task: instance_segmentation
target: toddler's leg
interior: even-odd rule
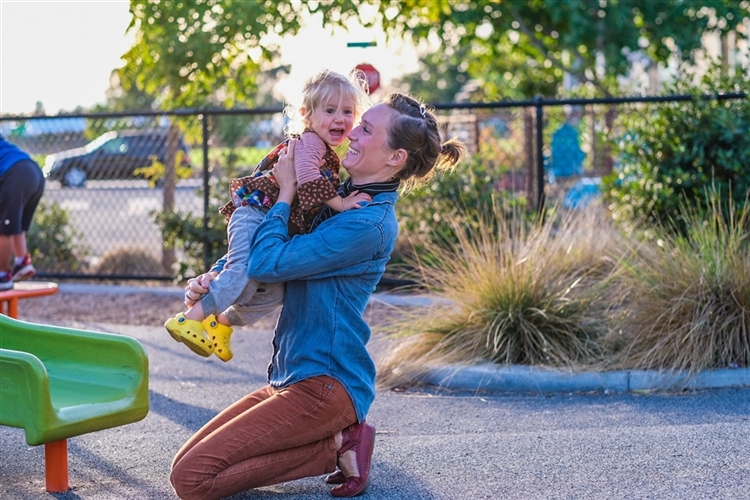
[[[203,308],[202,302],[203,301],[199,300],[190,308],[183,315],[188,319],[201,322],[206,318]]]
[[[236,304],[228,308],[225,313],[230,322],[234,325],[250,325],[264,317],[279,310],[283,304],[285,289],[285,283],[258,283],[252,280],[247,289],[247,293],[243,292]]]
[[[167,320],[165,326],[175,340],[184,343],[192,350],[202,356],[210,356],[213,352],[224,361],[229,361],[233,355],[230,343],[230,337],[232,333],[231,318],[221,313],[233,304],[239,296],[251,289],[254,293],[254,286],[248,286],[251,282],[247,275],[247,265],[251,240],[255,230],[267,213],[267,208],[245,206],[237,209],[232,215],[227,229],[229,245],[226,265],[219,275],[211,282],[207,293],[187,311]]]
[[[210,283],[209,291],[201,300],[203,313],[207,316],[213,315],[218,316],[228,308],[239,301],[239,297],[246,294],[251,281],[247,275],[248,263],[250,252],[251,241],[255,231],[266,215],[267,209],[251,206],[243,206],[234,211],[230,220],[228,228],[228,240],[229,244],[226,264],[220,275]]]

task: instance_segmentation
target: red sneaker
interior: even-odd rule
[[[31,278],[35,275],[36,270],[31,263],[30,255],[26,254],[22,262],[13,266],[12,273],[12,281],[23,281],[27,280]]]

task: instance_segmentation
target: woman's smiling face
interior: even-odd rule
[[[347,170],[355,184],[386,181],[392,178],[395,173],[388,167],[394,152],[388,146],[389,126],[396,117],[398,113],[384,104],[378,104],[364,113],[360,124],[347,135],[350,141],[349,148],[342,162],[343,167]]]

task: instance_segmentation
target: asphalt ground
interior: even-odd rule
[[[750,499],[750,387],[648,392],[580,392],[534,393],[427,389],[379,393],[367,419],[377,430],[371,486],[364,499]],[[187,438],[219,411],[248,392],[264,384],[272,336],[271,330],[238,329],[233,337],[235,356],[229,363],[197,356],[174,340],[161,328],[93,323],[76,323],[76,328],[130,335],[139,340],[148,352],[150,367],[150,412],[143,421],[72,438],[68,442],[70,492],[53,495],[45,491],[43,447],[28,447],[21,429],[0,426],[0,499],[55,499],[66,500],[176,499],[168,480],[171,458]],[[236,495],[231,499],[330,499],[323,477],[303,479]]]
[[[504,372],[488,367],[455,369],[446,367],[432,374],[435,382],[444,386],[402,392],[380,391],[367,419],[377,430],[371,487],[362,499],[750,499],[750,387],[716,387],[711,389],[664,390],[594,387],[566,373],[535,372],[511,367]],[[25,443],[23,430],[0,426],[0,499],[176,499],[169,484],[169,468],[173,456],[186,439],[225,406],[265,383],[266,368],[271,352],[271,330],[238,329],[232,340],[236,356],[228,363],[199,357],[173,340],[162,328],[79,322],[75,328],[129,335],[139,340],[148,353],[150,366],[150,413],[140,422],[72,438],[68,442],[70,492],[55,494],[45,492],[43,447],[30,447]],[[238,494],[233,499],[300,499],[331,498],[321,477],[304,479]],[[429,304],[429,297],[378,296],[377,300]],[[65,292],[74,292],[77,288],[65,285]],[[167,288],[158,293],[181,293]],[[542,386],[554,379],[558,385]]]

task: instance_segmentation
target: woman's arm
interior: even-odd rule
[[[286,229],[289,212],[288,206],[275,206],[269,213],[257,229],[251,246],[251,253],[248,270],[250,277],[259,281],[272,282],[361,274],[364,270],[356,264],[373,263],[387,253],[387,247],[395,237],[386,234],[381,225],[358,215],[366,209],[344,212],[327,221],[312,233],[289,238]]]
[[[254,279],[267,282],[317,278],[332,275],[343,275],[347,273],[347,267],[364,262],[372,261],[382,254],[390,239],[379,224],[355,210],[339,214],[312,233],[290,238],[286,229],[290,210],[289,206],[296,192],[296,179],[291,165],[295,144],[291,140],[287,151],[281,153],[275,168],[275,176],[280,188],[279,199],[255,232],[250,250],[249,275]],[[363,272],[359,268],[356,273]]]

